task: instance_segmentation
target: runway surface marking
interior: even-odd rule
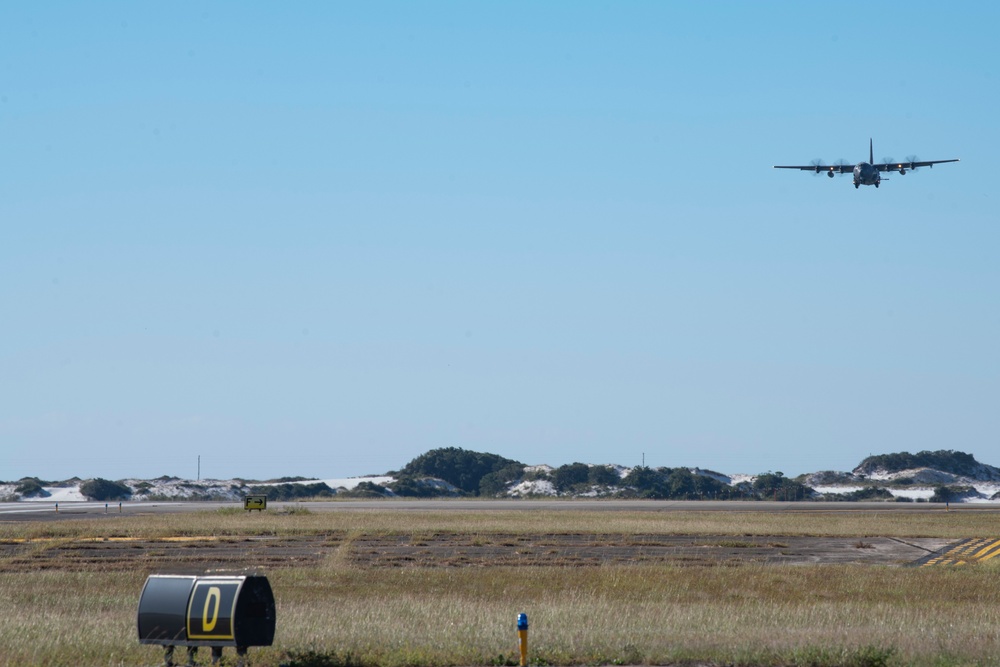
[[[131,537],[113,536],[111,537],[58,537],[0,538],[0,544],[24,544],[54,542],[77,543],[131,542],[193,542],[220,541],[218,536],[175,536],[153,537]]]
[[[929,566],[962,566],[987,561],[1000,554],[1000,539],[993,538],[966,539],[954,545],[942,554],[931,558],[921,564],[922,567]]]

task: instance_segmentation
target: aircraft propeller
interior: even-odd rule
[[[919,168],[914,163],[919,161],[918,157],[914,155],[910,155],[906,157],[904,161],[897,162],[890,158],[884,158],[884,163],[893,165],[896,168],[892,171],[898,171],[900,175],[905,175],[909,171],[915,171]]]
[[[835,174],[839,174],[850,173],[853,168],[851,164],[845,160],[841,159],[834,162],[833,165],[828,166],[820,159],[815,159],[810,162],[814,176],[824,172],[829,178],[833,178]]]

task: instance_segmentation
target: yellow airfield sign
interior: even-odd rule
[[[244,497],[244,509],[248,511],[256,510],[260,511],[266,509],[267,501],[267,497],[264,495],[249,495]]]

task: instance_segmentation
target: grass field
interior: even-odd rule
[[[138,644],[134,622],[139,594],[149,570],[112,561],[73,572],[45,554],[54,545],[90,538],[196,535],[238,538],[253,535],[339,535],[336,548],[308,566],[271,567],[266,570],[279,606],[275,646],[250,650],[253,665],[418,667],[516,664],[516,615],[523,611],[530,617],[530,662],[539,665],[618,664],[848,665],[997,665],[1000,652],[1000,568],[989,563],[961,568],[916,568],[877,566],[774,566],[752,563],[694,567],[633,565],[508,567],[367,567],[352,554],[354,541],[371,534],[400,534],[419,542],[421,535],[456,533],[472,535],[549,533],[731,535],[734,543],[747,536],[803,535],[929,537],[977,537],[997,534],[996,514],[968,512],[801,514],[703,512],[407,512],[383,511],[247,515],[237,512],[0,525],[0,543],[17,546],[0,563],[0,665],[147,666],[161,663],[161,650]],[[208,651],[202,649],[199,662],[208,663]]]

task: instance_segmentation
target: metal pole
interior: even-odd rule
[[[520,613],[517,619],[517,626],[519,642],[520,667],[526,667],[528,663],[528,618],[526,613]]]

